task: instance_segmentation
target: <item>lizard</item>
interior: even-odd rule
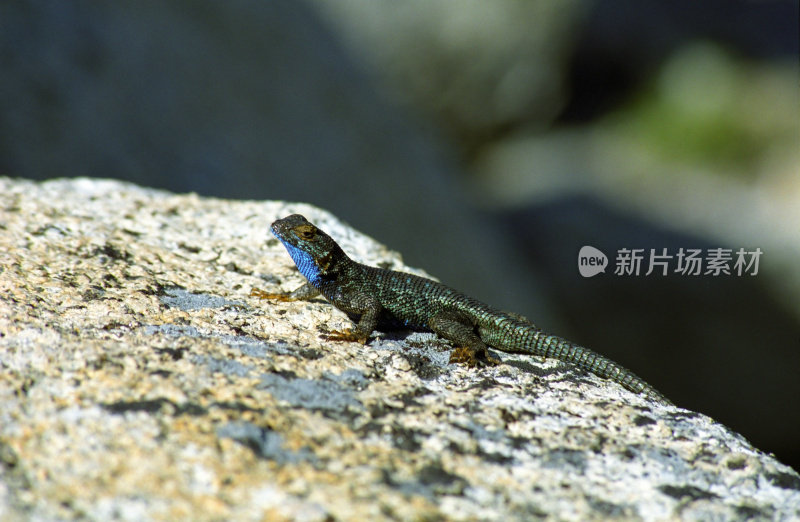
[[[365,265],[352,260],[332,238],[301,215],[293,214],[273,222],[270,228],[275,237],[283,244],[300,272],[307,281],[294,291],[286,293],[268,293],[256,288],[251,290],[251,296],[282,301],[309,300],[321,295],[338,309],[345,313],[354,324],[351,329],[332,332],[326,336],[328,340],[366,343],[373,331],[400,329],[432,332],[454,344],[449,363],[463,363],[468,367],[492,366],[501,362],[489,353],[488,347],[508,353],[520,353],[565,361],[619,384],[630,391],[642,394],[660,403],[672,404],[665,396],[632,372],[602,355],[555,335],[545,333],[539,327],[518,315],[500,311],[437,281],[412,274]]]

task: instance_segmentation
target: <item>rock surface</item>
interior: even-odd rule
[[[654,405],[620,387],[557,362],[499,353],[505,364],[475,371],[447,364],[449,345],[428,334],[381,334],[368,345],[324,342],[319,333],[347,326],[347,319],[327,303],[269,303],[248,296],[251,288],[290,290],[303,282],[280,243],[267,237],[268,223],[291,212],[301,212],[334,236],[348,253],[363,262],[407,270],[398,256],[314,206],[276,202],[236,202],[165,193],[118,182],[78,179],[36,183],[0,177],[0,519],[53,519],[420,520],[640,519],[645,520],[787,520],[800,517],[800,475],[707,416],[679,408]]]

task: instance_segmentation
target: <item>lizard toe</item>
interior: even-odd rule
[[[464,364],[470,368],[478,366],[478,361],[473,350],[466,347],[457,347],[452,351],[449,361],[451,363]]]
[[[358,342],[366,345],[367,337],[354,330],[350,330],[340,331],[336,330],[329,333],[321,335],[322,338],[330,341],[353,342]]]
[[[277,293],[269,293],[255,287],[250,290],[249,296],[253,297],[257,297],[264,300],[271,300],[284,301],[286,302],[296,300],[285,294]]]

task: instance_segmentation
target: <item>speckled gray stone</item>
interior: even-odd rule
[[[302,204],[227,201],[166,193],[111,181],[79,179],[34,183],[0,177],[0,519],[385,520],[527,520],[538,518],[565,520],[788,520],[800,518],[800,475],[703,414],[652,404],[616,385],[560,363],[504,354],[498,367],[474,370],[447,364],[448,344],[429,334],[380,334],[368,345],[325,342],[319,334],[348,325],[346,317],[325,302],[272,303],[248,296],[252,288],[290,290],[303,282],[283,248],[266,234],[271,220],[299,211],[330,232],[355,259],[405,270],[400,257],[321,210]]]

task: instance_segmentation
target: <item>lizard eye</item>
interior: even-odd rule
[[[312,240],[316,234],[316,229],[312,226],[305,225],[303,226],[297,227],[296,232],[299,237],[304,240]]]

